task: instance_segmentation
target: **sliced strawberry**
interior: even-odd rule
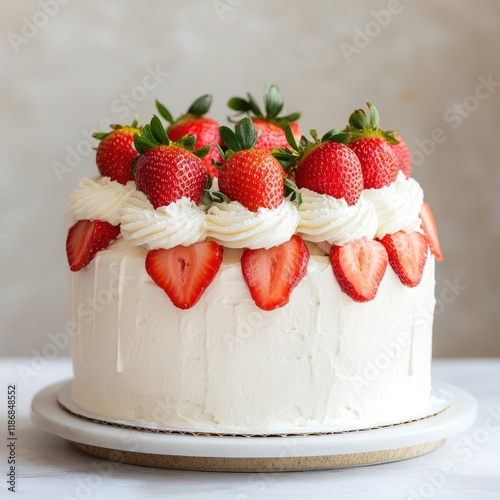
[[[363,238],[352,241],[344,246],[339,246],[333,245],[330,251],[330,259],[334,273],[341,289],[353,299],[358,302],[365,302],[374,299],[381,281],[385,273],[388,261],[387,253],[383,245],[376,241]]]
[[[107,247],[120,233],[120,228],[103,221],[95,220],[96,221],[80,220],[69,229],[66,242],[66,249],[68,261],[71,271],[78,271],[87,265],[94,257],[98,251]]]
[[[179,246],[169,249],[158,249],[149,251],[146,258],[146,270],[156,284],[165,291],[175,306],[181,309],[187,309],[195,305],[214,278],[222,263],[223,247],[217,243],[205,241],[187,246]]]
[[[438,261],[443,261],[443,256],[440,245],[435,219],[433,214],[428,203],[424,202],[419,215],[422,222],[422,228],[424,232],[427,242],[430,248],[432,253]]]
[[[424,235],[419,232],[415,232],[408,234],[402,231],[396,233],[386,235],[381,241],[387,251],[391,266],[400,279],[402,284],[409,287],[416,287],[421,281],[428,251],[428,246]]]
[[[269,249],[247,249],[243,252],[241,263],[243,275],[255,303],[259,308],[268,311],[284,306],[289,302],[290,294],[306,273],[309,254],[307,246],[299,236],[295,235],[287,242]]]

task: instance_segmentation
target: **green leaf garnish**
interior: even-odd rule
[[[160,115],[170,123],[174,123],[174,120],[171,114],[167,108],[161,103],[157,100],[154,102],[156,103],[156,107]]]
[[[208,94],[205,94],[194,101],[188,109],[187,114],[194,115],[200,117],[207,113],[209,111],[212,101],[212,96]]]

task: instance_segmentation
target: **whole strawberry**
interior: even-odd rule
[[[201,159],[209,150],[209,146],[192,152],[196,140],[195,136],[188,136],[177,142],[171,142],[166,133],[158,117],[154,115],[150,125],[145,125],[143,129],[143,135],[136,134],[134,138],[135,148],[139,154],[136,159],[134,172],[137,188],[146,194],[149,200],[155,208],[168,205],[184,197],[188,198],[197,204],[201,202],[204,192],[207,174]]]
[[[209,111],[212,101],[212,96],[207,94],[200,97],[193,102],[186,113],[174,120],[168,109],[158,101],[156,101],[157,108],[161,116],[167,120],[170,124],[167,130],[168,137],[172,141],[178,141],[183,137],[187,135],[196,135],[196,140],[194,148],[195,151],[209,145],[210,149],[206,156],[202,160],[208,173],[213,177],[218,177],[218,169],[213,165],[212,160],[218,163],[221,161],[221,156],[217,146],[221,143],[219,135],[219,125],[216,120],[203,116]]]
[[[355,153],[344,144],[348,141],[348,136],[335,128],[319,139],[315,130],[311,131],[313,142],[303,138],[298,145],[289,126],[285,127],[287,137],[293,151],[288,148],[283,148],[273,154],[280,161],[284,167],[295,170],[295,182],[298,188],[305,188],[320,194],[325,194],[340,199],[345,199],[348,205],[353,205],[359,200],[363,187],[363,178],[361,164]]]
[[[220,192],[232,200],[237,201],[250,210],[255,212],[260,208],[274,209],[280,206],[285,196],[285,172],[277,160],[266,151],[254,149],[257,140],[253,123],[250,117],[245,117],[235,128],[235,132],[224,126],[220,128],[220,135],[225,145],[228,149],[224,154],[218,181]]]
[[[379,114],[375,107],[370,103],[367,104],[370,111],[370,117],[361,109],[356,110],[350,117],[347,129],[351,135],[351,139],[349,146],[357,155],[361,163],[365,188],[380,188],[389,185],[395,181],[399,170],[399,164],[398,159],[392,148],[392,144],[397,144],[393,131],[384,131],[379,128]]]
[[[256,149],[263,150],[271,153],[274,148],[279,148],[287,146],[287,140],[283,128],[286,123],[290,123],[293,134],[298,141],[301,137],[301,133],[296,122],[300,117],[300,113],[294,113],[284,116],[279,116],[283,108],[284,103],[280,92],[278,86],[273,84],[265,87],[264,94],[265,115],[261,110],[253,96],[247,92],[247,99],[236,97],[231,98],[226,105],[240,114],[243,113],[250,113],[255,127],[260,133],[255,146]]]
[[[129,126],[111,125],[112,131],[107,133],[101,132],[93,134],[92,136],[101,141],[97,147],[96,160],[97,168],[102,176],[110,177],[114,181],[124,184],[135,178],[131,171],[133,167],[132,162],[138,154],[133,147],[135,133],[140,134],[141,132],[137,125],[137,119]]]
[[[405,175],[407,179],[411,177],[411,153],[407,144],[397,132],[394,137],[399,142],[396,144],[391,144],[392,149],[396,155],[398,159],[399,164],[399,168]]]

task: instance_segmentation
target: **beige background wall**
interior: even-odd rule
[[[421,183],[438,220],[446,260],[437,267],[438,312],[435,324],[435,356],[500,356],[500,175],[498,146],[500,114],[500,5],[497,0],[417,2],[406,0],[359,1],[237,0],[148,1],[43,0],[17,2],[1,1],[0,96],[1,169],[0,198],[1,354],[36,355],[63,329],[66,321],[66,282],[65,233],[62,217],[70,193],[82,177],[95,173],[88,135],[104,120],[130,122],[136,112],[144,120],[151,118],[155,97],[168,104],[177,116],[194,98],[208,91],[214,95],[213,116],[224,121],[226,98],[249,90],[260,96],[264,83],[279,82],[291,111],[303,110],[302,128],[324,130],[345,124],[349,113],[369,100],[377,104],[387,128],[399,128],[415,155],[414,177]]]

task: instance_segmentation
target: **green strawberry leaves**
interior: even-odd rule
[[[208,152],[211,149],[209,145],[195,151],[194,150],[196,143],[196,135],[188,136],[187,134],[175,142],[170,141],[163,125],[157,115],[154,115],[151,120],[150,124],[144,125],[141,136],[137,132],[134,136],[134,144],[136,151],[140,154],[163,145],[170,146],[176,146],[181,147],[191,152],[199,158],[203,158]]]
[[[247,99],[239,97],[233,97],[227,102],[227,106],[231,109],[237,112],[236,117],[244,113],[249,114],[255,118],[260,118],[276,124],[282,128],[288,122],[292,122],[298,120],[302,114],[297,112],[281,117],[279,115],[284,107],[284,102],[278,86],[274,84],[266,86],[264,90],[264,98],[265,114],[264,114],[253,96],[247,92]],[[237,118],[228,117],[228,120],[233,123],[238,122]]]
[[[308,140],[305,136],[302,136],[298,144],[294,136],[289,123],[287,122],[284,127],[284,132],[291,149],[287,147],[273,150],[273,155],[280,163],[285,170],[290,169],[294,169],[297,165],[302,157],[312,148],[322,143],[329,142],[337,142],[345,145],[349,144],[350,136],[348,132],[335,128],[327,132],[320,138],[314,128],[310,130],[312,141]]]
[[[392,144],[397,144],[400,142],[394,137],[395,131],[389,130],[384,130],[380,129],[380,117],[377,109],[373,104],[368,102],[367,104],[370,114],[368,116],[363,109],[358,109],[353,112],[349,118],[349,123],[344,132],[351,134],[351,142],[361,137],[374,136],[381,137]]]
[[[160,116],[164,118],[170,125],[172,125],[190,116],[202,117],[204,115],[209,111],[212,101],[212,96],[208,94],[205,94],[194,101],[189,107],[187,112],[182,115],[176,120],[175,120],[170,112],[161,102],[157,100],[155,101],[156,107]]]
[[[139,127],[138,122],[138,117],[136,116],[131,124],[129,125],[112,124],[110,125],[111,131],[107,132],[97,132],[92,134],[92,138],[93,137],[100,141],[115,131],[125,128],[130,128],[139,129],[139,131],[141,127]]]
[[[252,119],[248,116],[240,121],[235,127],[234,131],[226,126],[221,126],[219,129],[219,134],[223,143],[227,148],[227,152],[218,147],[224,161],[239,151],[249,150],[254,148],[260,133],[260,128],[256,133]]]
[[[188,115],[194,115],[200,117],[204,115],[209,111],[212,101],[212,96],[208,94],[205,94],[194,101],[189,108],[187,112]]]

